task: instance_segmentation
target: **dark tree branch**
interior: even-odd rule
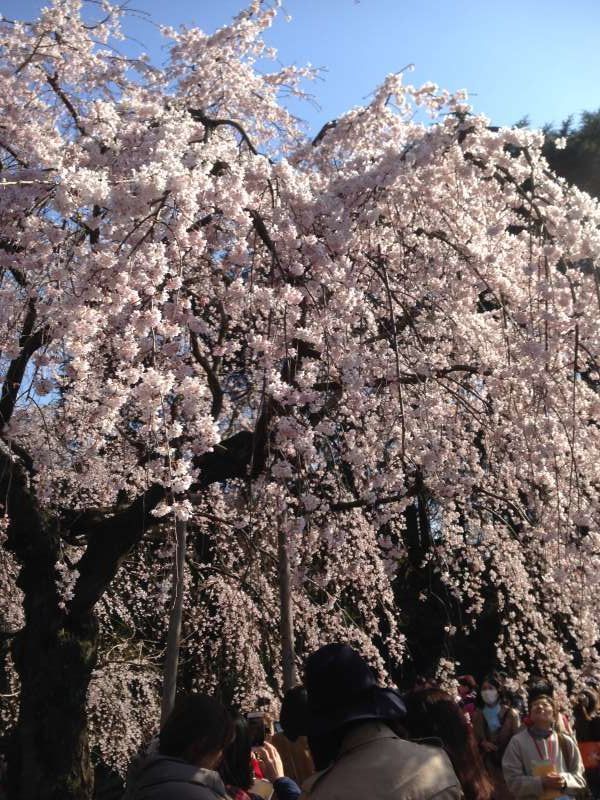
[[[139,496],[127,507],[109,516],[101,510],[91,510],[75,516],[71,513],[70,536],[85,536],[89,542],[77,566],[79,574],[70,608],[72,616],[79,619],[90,613],[113,579],[125,558],[142,539],[147,529],[158,523],[152,512],[167,495],[165,487],[155,484]],[[235,478],[246,478],[251,463],[262,469],[266,456],[263,425],[259,417],[256,435],[249,431],[241,431],[215,447],[213,452],[203,454],[195,460],[195,465],[201,469],[200,482],[191,488],[192,492],[206,487],[213,483]]]
[[[82,618],[91,612],[115,576],[124,559],[141,540],[147,528],[157,522],[151,513],[165,495],[164,487],[158,485],[154,485],[134,500],[129,507],[111,516],[107,516],[93,528],[85,552],[77,564],[79,574],[70,606],[71,615],[75,618]]]
[[[413,488],[405,493],[399,493],[386,497],[370,501],[365,499],[359,499],[352,501],[340,502],[331,504],[330,509],[334,512],[342,512],[360,508],[364,510],[371,510],[383,505],[401,501],[407,497],[416,494]]]
[[[255,147],[241,124],[233,120],[222,118],[211,118],[206,115],[202,109],[189,109],[189,112],[193,119],[203,124],[208,133],[220,126],[224,125],[234,128],[240,135],[253,155],[261,155]]]
[[[33,333],[37,314],[34,300],[30,300],[21,335],[19,341],[21,352],[9,365],[3,384],[0,396],[0,425],[6,425],[12,416],[27,365],[34,352],[44,344],[47,336],[47,328],[42,328]]]
[[[23,252],[24,248],[21,246],[14,243],[9,240],[2,238],[0,241],[0,249],[1,249],[10,254],[14,254]]]
[[[206,215],[195,222],[187,229],[188,233],[192,232],[197,231],[213,222],[217,215],[213,213]]]
[[[212,452],[205,453],[195,459],[194,463],[200,470],[199,488],[205,488],[213,483],[236,478],[247,478],[253,455],[255,438],[261,438],[260,447],[264,446],[261,434],[256,434],[250,431],[240,431],[214,447]]]
[[[193,354],[196,360],[202,367],[206,374],[212,398],[211,414],[215,420],[219,417],[223,404],[223,391],[219,382],[217,375],[211,366],[207,358],[201,353],[197,334],[190,330],[190,337]]]
[[[282,275],[293,285],[297,285],[298,281],[290,274],[286,275],[282,265],[274,243],[269,233],[265,223],[259,212],[253,209],[246,209],[252,218],[254,229],[265,246],[272,256],[272,263],[276,265]]]
[[[83,136],[88,136],[87,131],[81,123],[77,112],[74,106],[61,87],[58,81],[58,76],[56,72],[53,75],[47,74],[47,81],[57,96],[61,101],[74,121],[76,127]]]
[[[261,240],[278,264],[280,267],[278,256],[274,242],[271,238],[264,221],[258,211],[251,209],[247,209],[252,219],[254,228]]]
[[[4,141],[0,140],[0,147],[7,151],[18,164],[27,170],[29,167],[29,163],[25,160],[21,158],[13,148]]]
[[[338,119],[333,119],[324,124],[323,126],[314,138],[311,143],[313,147],[318,145],[322,140],[328,132],[336,127],[338,123]]]
[[[34,491],[31,487],[31,474],[29,467],[11,445],[0,439],[0,497],[4,506],[4,513],[8,514],[10,521],[8,533],[7,546],[21,562],[30,561],[33,565],[38,564],[43,568],[44,563],[51,557],[50,564],[55,564],[55,554],[58,538],[47,534],[48,521],[40,508]],[[27,456],[29,463],[31,459]]]

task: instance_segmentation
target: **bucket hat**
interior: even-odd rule
[[[332,643],[319,649],[307,659],[305,670],[305,680],[308,696],[308,727],[310,736],[319,736],[333,731],[350,722],[371,719],[390,720],[403,718],[406,714],[406,709],[400,694],[395,690],[378,686],[373,672],[368,664],[358,652],[348,645],[340,643]]]

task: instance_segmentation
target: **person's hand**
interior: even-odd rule
[[[481,742],[481,748],[486,752],[496,752],[497,750],[497,746],[493,743],[489,741],[485,740]]]
[[[278,751],[272,744],[265,742],[264,746],[254,748],[254,751],[259,760],[265,778],[272,783],[278,779],[284,777],[283,764]]]
[[[554,772],[542,777],[542,785],[545,790],[560,790],[564,789],[565,781],[563,776],[558,773]]]

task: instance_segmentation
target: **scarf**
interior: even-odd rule
[[[541,729],[530,726],[529,731],[530,735],[535,739],[546,739],[550,737],[553,732],[552,728],[550,729]]]
[[[483,706],[483,714],[488,726],[490,733],[493,734],[497,732],[501,728],[502,724],[500,717],[500,704],[498,703],[493,706]]]

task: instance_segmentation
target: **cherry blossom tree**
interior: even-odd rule
[[[465,96],[404,85],[403,75],[388,75],[367,106],[352,110],[308,140],[284,105],[284,94],[298,93],[311,71],[286,67],[264,72],[270,53],[261,37],[277,10],[257,2],[216,33],[164,30],[171,54],[163,69],[118,54],[120,9],[103,2],[104,16],[90,20],[77,0],[57,0],[32,23],[2,20],[0,225],[1,495],[5,517],[0,582],[11,587],[12,652],[20,693],[12,769],[22,798],[89,798],[92,789],[87,712],[96,746],[121,769],[127,757],[107,731],[142,733],[158,710],[159,660],[149,641],[131,634],[141,624],[163,637],[171,603],[163,585],[172,562],[158,551],[174,547],[176,520],[188,523],[183,634],[200,686],[217,688],[234,674],[230,695],[242,707],[290,682],[303,654],[334,635],[357,643],[382,674],[393,672],[406,653],[401,604],[403,575],[429,569],[461,609],[461,629],[448,617],[447,640],[475,627],[491,591],[500,623],[494,646],[497,661],[522,677],[536,667],[563,682],[597,666],[599,633],[593,601],[599,573],[597,441],[599,437],[598,202],[553,176],[541,152],[543,135],[527,130],[495,129],[466,105]],[[111,699],[126,694],[132,701],[118,713]],[[432,582],[418,589],[426,603]],[[453,665],[440,656],[441,675]]]

